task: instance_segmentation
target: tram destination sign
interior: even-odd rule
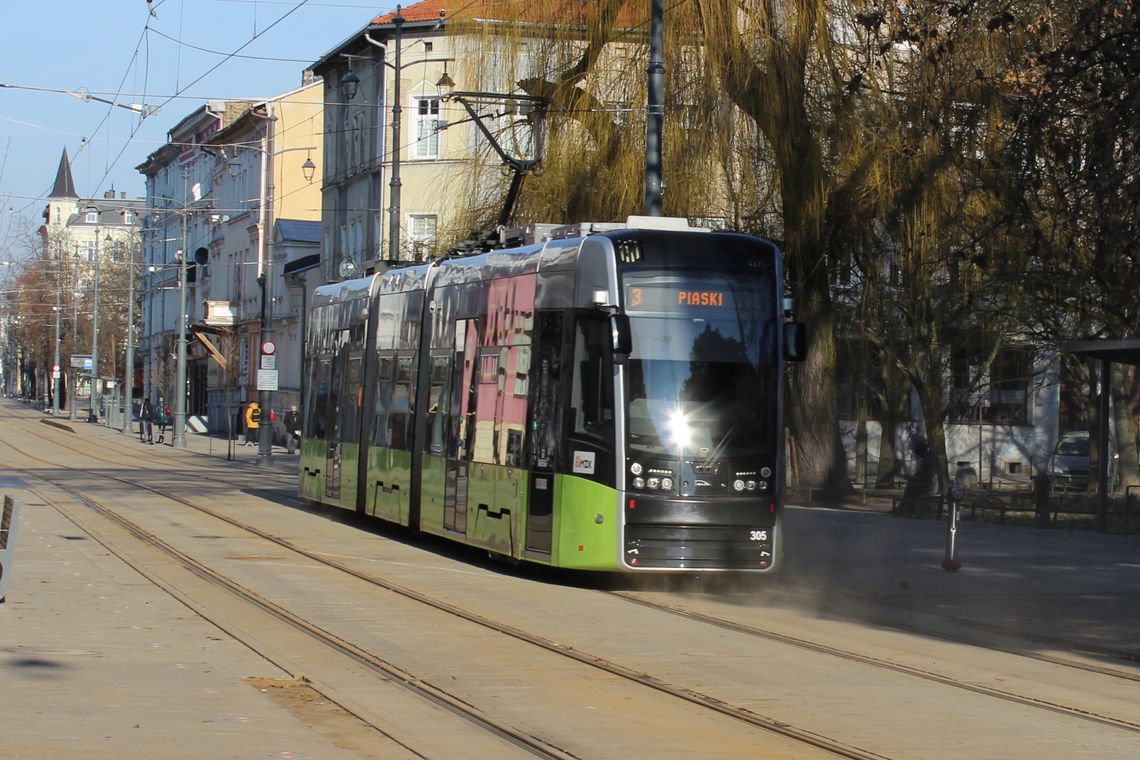
[[[625,306],[628,311],[673,312],[701,309],[717,309],[732,308],[734,304],[731,289],[701,281],[700,283],[641,283],[628,285],[625,289]]]

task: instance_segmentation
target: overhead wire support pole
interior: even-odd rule
[[[665,67],[663,62],[664,0],[651,0],[650,59],[647,69],[648,81],[647,116],[645,154],[645,189],[644,212],[646,216],[660,216],[662,212],[662,191],[663,187],[662,168],[664,82]]]
[[[54,417],[58,417],[61,409],[60,404],[60,395],[62,388],[62,375],[60,349],[61,333],[62,259],[58,242],[55,243],[56,286],[54,316],[54,362],[52,372],[52,389],[53,397],[52,412]]]
[[[274,210],[273,145],[272,140],[275,134],[276,115],[270,110],[268,120],[268,126],[262,138],[262,169],[263,197],[265,201],[264,213],[261,219],[264,262],[261,274],[261,292],[262,300],[260,345],[258,355],[260,373],[267,352],[267,347],[273,345],[272,298],[272,283],[273,233],[272,222]],[[272,391],[259,387],[259,405],[261,417],[258,432],[258,451],[257,464],[262,467],[272,463]]]
[[[92,341],[91,358],[92,364],[91,385],[89,395],[89,413],[88,422],[94,423],[98,421],[98,403],[96,394],[100,377],[98,348],[99,336],[99,284],[100,268],[99,227],[96,226],[94,253],[94,288],[92,322]]]
[[[125,365],[123,389],[123,418],[122,433],[127,434],[131,433],[134,373],[134,362],[135,278],[135,268],[133,243],[127,242],[128,274],[128,311],[126,335],[125,360]]]
[[[175,411],[173,423],[172,448],[185,448],[186,444],[185,430],[186,418],[187,347],[186,338],[187,316],[187,240],[188,210],[185,206],[187,197],[186,188],[186,178],[184,173],[184,183],[183,206],[181,213],[182,248],[179,259],[179,312],[176,339],[177,370],[174,394],[175,398]]]
[[[400,139],[402,114],[401,91],[401,60],[402,28],[405,20],[401,12],[401,6],[397,5],[396,12],[393,22],[395,29],[394,39],[395,53],[393,91],[392,126],[392,166],[390,184],[390,207],[388,263],[399,261],[400,235],[401,182],[400,173]]]

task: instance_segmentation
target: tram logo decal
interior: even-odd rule
[[[595,452],[581,451],[574,451],[573,456],[573,473],[582,474],[592,475],[595,471]]]

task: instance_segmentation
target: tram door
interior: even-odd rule
[[[526,533],[526,552],[550,555],[552,543],[554,498],[554,475],[559,449],[563,328],[563,313],[539,313],[536,334],[535,360],[533,366],[530,423],[527,427],[533,432],[530,446]]]
[[[329,391],[329,424],[327,440],[326,481],[326,496],[338,500],[342,498],[344,442],[356,442],[356,427],[358,423],[358,397],[361,357],[350,357],[346,345],[338,355],[332,366],[332,374]]]
[[[341,468],[341,439],[339,421],[339,403],[344,376],[343,353],[332,362],[328,398],[327,418],[328,422],[326,442],[327,446],[325,471],[326,475],[325,493],[328,498],[340,500]]]
[[[466,534],[468,508],[467,501],[471,452],[475,429],[476,396],[478,387],[477,356],[478,320],[465,320],[457,320],[455,332],[455,352],[450,399],[450,423],[453,433],[447,443],[444,514],[444,528]]]

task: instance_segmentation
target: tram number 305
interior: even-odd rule
[[[768,540],[768,530],[751,530],[749,537],[751,541],[756,541],[763,542]]]

